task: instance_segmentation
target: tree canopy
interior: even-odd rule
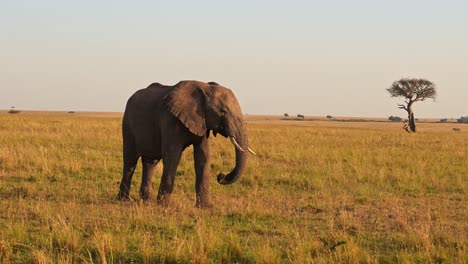
[[[418,79],[414,78],[412,79],[408,78],[404,78],[394,82],[387,90],[390,93],[391,97],[404,97],[407,103],[411,102],[422,101],[429,98],[435,99],[437,94],[436,92],[436,88],[435,84],[428,80],[424,79]]]

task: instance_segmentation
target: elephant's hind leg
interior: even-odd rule
[[[142,181],[140,191],[140,195],[143,200],[148,200],[151,198],[153,190],[152,182],[152,178],[154,170],[159,161],[159,159],[153,159],[146,157],[142,157],[143,172],[142,173]]]
[[[131,182],[137,163],[139,156],[136,151],[135,145],[134,145],[133,141],[128,138],[124,136],[123,157],[123,167],[122,180],[121,180],[119,192],[117,196],[117,200],[130,200],[130,192]]]
[[[126,162],[124,162],[123,172],[123,176],[120,185],[120,189],[118,194],[117,197],[118,200],[130,200],[130,196],[129,194],[130,192],[131,182],[135,168],[137,163],[138,158],[137,156],[134,160]]]

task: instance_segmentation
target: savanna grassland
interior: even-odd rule
[[[250,145],[259,155],[250,157],[247,170],[241,180],[229,186],[220,186],[215,179],[216,173],[229,171],[234,164],[234,149],[228,140],[219,136],[212,139],[212,197],[215,207],[207,210],[195,209],[194,174],[192,148],[186,150],[178,170],[172,205],[168,207],[158,206],[154,199],[145,204],[137,197],[142,167],[137,168],[132,187],[133,202],[119,202],[115,200],[121,175],[121,116],[117,115],[28,113],[7,114],[3,111],[0,115],[0,263],[290,263],[468,263],[468,145],[468,126],[453,124],[418,124],[418,133],[410,134],[401,129],[401,124],[378,122],[285,121],[276,119],[251,118],[248,123]],[[153,188],[158,189],[162,165],[158,165]],[[461,132],[453,132],[451,127],[461,127]]]

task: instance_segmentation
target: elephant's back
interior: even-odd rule
[[[145,105],[147,106],[152,105],[159,104],[166,95],[170,90],[173,86],[165,86],[158,83],[153,83],[146,88],[136,91],[129,99],[127,103],[127,106],[135,104],[136,105]]]
[[[158,108],[161,106],[163,99],[172,87],[168,86],[161,85],[157,83],[153,83],[148,87],[137,91],[128,99],[125,110],[125,113],[139,115],[152,112],[152,115],[154,115],[154,111],[158,111]]]
[[[147,153],[149,152],[153,152],[158,149],[157,147],[160,133],[159,128],[159,114],[161,110],[163,99],[172,87],[154,83],[149,86],[136,92],[128,99],[122,124],[124,133],[124,137],[132,137],[136,144],[137,149],[140,154],[145,154],[156,155],[160,153]]]

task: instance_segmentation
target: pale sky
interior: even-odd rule
[[[126,99],[137,90],[155,82],[174,84],[181,80],[215,81],[234,90],[245,114],[288,114],[383,117],[394,115],[405,117],[405,112],[397,108],[398,99],[391,98],[385,89],[394,81],[403,77],[427,78],[437,85],[438,98],[435,103],[431,100],[417,103],[414,108],[416,117],[458,117],[468,115],[468,0],[459,0],[325,1],[257,1],[253,0],[221,1],[126,1],[0,0],[0,109],[15,108],[33,110],[124,111]]]

